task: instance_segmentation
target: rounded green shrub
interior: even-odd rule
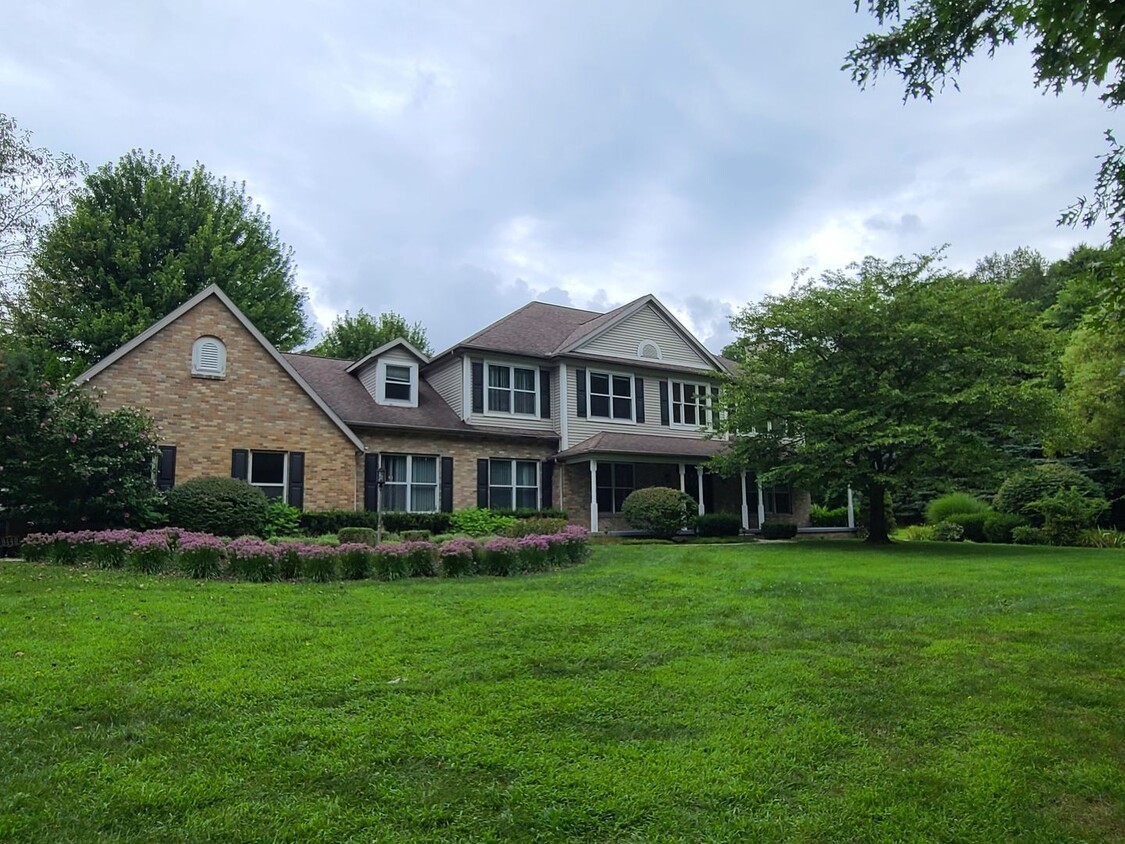
[[[963,539],[979,543],[988,542],[984,530],[984,526],[988,518],[995,514],[989,509],[975,513],[969,513],[953,514],[943,521],[951,522],[960,525],[963,530]]]
[[[994,500],[996,511],[1024,516],[1037,524],[1042,524],[1042,517],[1030,505],[1034,502],[1048,498],[1063,490],[1073,487],[1085,497],[1098,499],[1103,492],[1094,482],[1077,470],[1060,463],[1042,463],[1017,472],[1003,482]]]
[[[269,501],[259,489],[243,481],[227,477],[214,476],[195,478],[178,484],[167,493],[166,503],[170,525],[193,531],[231,537],[263,535],[269,515]]]
[[[962,541],[965,537],[964,529],[961,525],[951,521],[944,521],[933,526],[933,540],[938,541],[957,542]]]
[[[928,524],[935,524],[947,520],[951,517],[960,515],[982,513],[990,509],[988,504],[969,494],[960,492],[943,495],[931,501],[926,509],[926,520]]]
[[[735,514],[723,513],[709,513],[696,517],[696,529],[699,536],[706,537],[734,537],[740,535],[742,526],[741,517]]]
[[[1014,514],[993,512],[988,515],[984,522],[983,530],[986,541],[992,543],[1009,544],[1013,542],[1013,529],[1027,525],[1026,518]]]
[[[659,537],[669,537],[688,527],[695,517],[696,503],[691,497],[680,491],[669,487],[651,487],[635,490],[625,498],[622,509],[625,520],[631,527],[651,533]]]
[[[1024,525],[1014,528],[1012,532],[1012,540],[1014,544],[1023,545],[1046,545],[1050,542],[1046,531],[1042,528]]]
[[[797,524],[793,522],[783,521],[766,521],[761,526],[761,535],[763,539],[772,540],[791,539],[796,537],[798,530]]]

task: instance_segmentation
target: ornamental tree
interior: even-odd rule
[[[733,319],[741,363],[724,394],[726,416],[722,428],[736,435],[729,453],[715,461],[720,470],[754,469],[765,483],[786,482],[808,487],[839,488],[850,484],[870,501],[883,501],[885,494],[941,473],[967,478],[993,475],[1010,460],[1007,447],[1040,435],[1053,421],[1056,396],[1044,377],[1051,350],[1051,334],[1037,325],[1030,308],[1007,297],[1002,288],[941,270],[935,254],[887,261],[872,258],[811,280],[798,280],[788,295],[768,297],[745,308]],[[883,507],[868,510],[868,542],[889,542]]]
[[[64,363],[64,369],[74,375],[109,353],[209,285],[217,282],[273,344],[284,351],[302,345],[311,334],[303,309],[306,293],[297,286],[291,249],[280,241],[268,218],[245,192],[245,186],[214,177],[198,163],[188,171],[173,160],[135,150],[114,164],[106,164],[88,175],[74,196],[72,209],[58,217],[44,232],[35,251],[24,288],[12,303],[13,331],[29,345],[46,349]]]
[[[70,384],[56,391],[39,377],[30,358],[18,350],[0,347],[0,510],[6,519],[28,523],[39,530],[145,525],[154,518],[159,499],[153,476],[158,447],[152,419],[135,409],[123,409],[101,414],[94,400],[84,388]]]

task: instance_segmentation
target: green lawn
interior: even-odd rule
[[[316,585],[219,583],[0,562],[0,841],[100,841],[1108,841],[1125,839],[1125,552],[911,543],[873,551],[851,541],[739,546],[607,546],[580,568],[525,578]]]

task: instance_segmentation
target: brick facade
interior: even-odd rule
[[[305,509],[354,509],[356,484],[356,447],[217,298],[210,296],[92,378],[89,383],[104,393],[100,405],[107,410],[129,405],[143,409],[155,417],[161,444],[177,447],[176,481],[207,475],[230,476],[232,448],[305,452]],[[192,346],[196,339],[205,335],[217,336],[226,346],[226,377],[221,379],[192,376]]]
[[[477,506],[477,459],[506,458],[543,461],[557,452],[557,441],[532,441],[516,442],[487,437],[471,437],[419,432],[403,432],[380,430],[360,431],[361,438],[369,451],[383,453],[429,455],[453,458],[453,508],[460,509]],[[363,505],[364,458],[362,454],[357,456],[357,500],[361,509]],[[558,502],[556,477],[554,502]]]

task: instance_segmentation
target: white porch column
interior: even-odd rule
[[[681,462],[679,465],[679,478],[680,490],[682,493],[686,493],[685,470],[685,464]]]
[[[597,491],[597,460],[591,457],[590,464],[590,533],[598,532],[598,514]]]
[[[765,520],[765,505],[762,485],[759,481],[757,484],[758,500],[758,527],[760,529]]]
[[[747,487],[746,484],[747,479],[745,470],[742,470],[740,478],[741,504],[741,511],[742,527],[743,531],[749,531],[749,517]]]
[[[848,528],[854,530],[855,528],[855,515],[853,497],[853,491],[849,484],[847,491],[847,520]]]
[[[697,507],[699,515],[704,515],[705,511],[704,505],[703,478],[703,465],[696,465],[697,483],[697,491],[698,495],[697,499],[698,507]]]

